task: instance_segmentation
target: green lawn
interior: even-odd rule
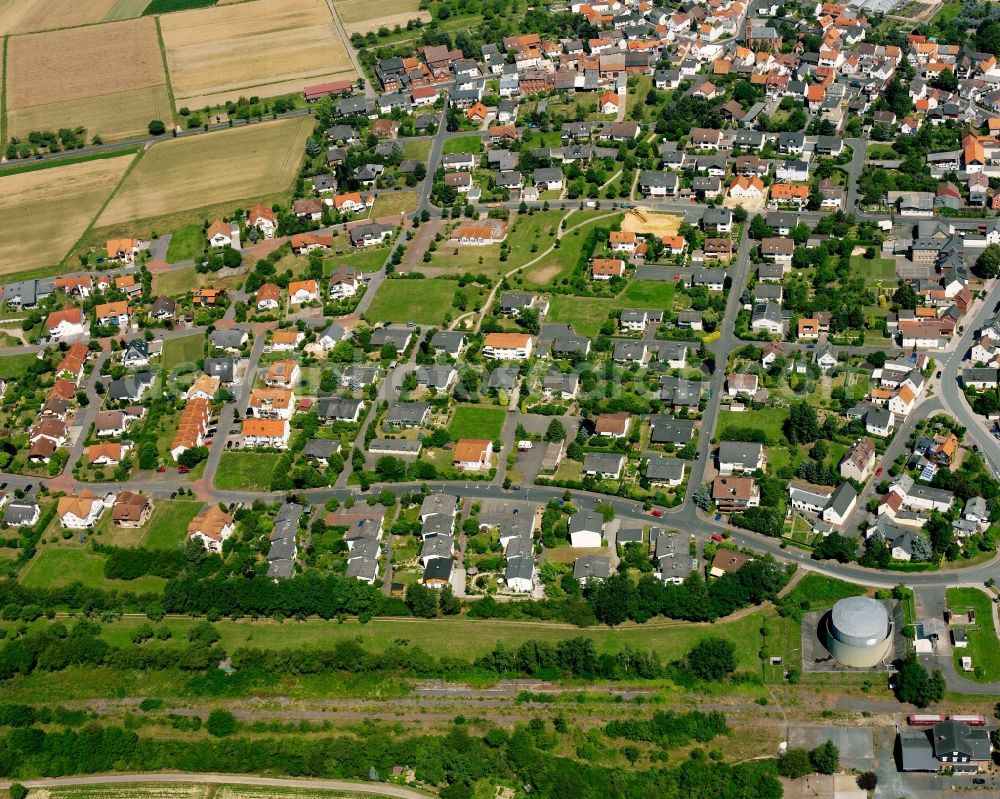
[[[194,363],[203,358],[205,340],[203,334],[195,334],[168,340],[164,342],[162,354],[162,366],[165,371],[170,370],[183,363]]]
[[[968,628],[968,647],[964,649],[954,649],[955,665],[961,675],[979,682],[994,682],[1000,679],[1000,644],[994,626],[990,598],[977,588],[948,588],[947,593],[947,605],[953,612],[962,613],[970,609],[975,609],[976,617],[976,628]],[[963,656],[971,657],[975,671],[968,673],[961,671],[960,658]]]
[[[450,138],[445,140],[442,150],[443,154],[462,153],[479,154],[482,150],[482,139],[477,135],[466,136]]]
[[[222,454],[214,482],[215,487],[222,490],[252,490],[265,491],[270,490],[271,476],[281,456],[277,453],[267,453],[247,451],[227,451]]]
[[[341,266],[349,266],[359,270],[364,274],[368,274],[374,271],[379,271],[385,263],[389,253],[389,247],[374,247],[372,248],[364,248],[356,252],[350,252],[340,255],[334,255],[324,259],[324,274],[328,275]],[[339,246],[335,241],[335,247]],[[308,259],[302,259],[305,263]]]
[[[895,260],[877,257],[870,260],[861,255],[851,257],[850,262],[852,273],[869,281],[896,281]]]
[[[867,158],[874,160],[897,160],[900,156],[890,144],[882,144],[876,143],[868,146],[867,153]]]
[[[500,437],[506,413],[502,408],[491,408],[475,406],[458,406],[448,427],[448,431],[454,438],[495,439]]]
[[[204,504],[197,500],[162,500],[156,503],[142,543],[144,547],[155,549],[174,549],[187,533],[187,526]]]
[[[442,325],[447,314],[454,318],[463,312],[452,306],[459,288],[457,281],[443,278],[421,280],[391,279],[382,282],[365,316],[369,321],[406,322],[412,321],[421,324]],[[467,309],[471,311],[484,295],[483,290],[473,285],[468,285],[462,289],[468,301]]]
[[[403,149],[403,154],[404,158],[417,160],[426,163],[429,158],[432,141],[429,137],[420,139],[408,139],[404,140]]]
[[[788,410],[784,408],[766,408],[758,410],[748,411],[740,413],[724,409],[720,410],[719,419],[716,427],[718,440],[726,440],[726,429],[732,427],[750,427],[763,430],[771,441],[780,442],[784,440],[783,424],[788,415]]]
[[[736,645],[739,668],[759,670],[760,628],[766,615],[757,611],[732,622],[721,621],[711,624],[697,624],[656,619],[644,625],[626,624],[613,629],[600,627],[581,629],[569,625],[457,618],[432,620],[376,618],[365,624],[350,620],[337,624],[320,620],[277,623],[270,620],[234,622],[223,620],[214,625],[222,636],[221,646],[229,652],[246,645],[263,648],[326,648],[342,640],[354,640],[379,651],[402,639],[440,656],[451,656],[472,659],[489,651],[500,641],[513,649],[528,640],[540,640],[552,643],[580,636],[593,640],[599,652],[619,652],[627,645],[639,650],[654,650],[671,659],[679,657],[703,637],[716,636],[730,640]],[[102,625],[102,633],[110,643],[126,645],[134,628],[145,622],[145,618],[123,618],[109,625]],[[184,646],[186,632],[198,620],[167,618],[162,622],[172,628],[173,636],[165,645]],[[782,623],[773,613],[767,613],[772,625]]]
[[[195,223],[184,226],[172,234],[166,257],[168,263],[176,263],[201,256],[204,252],[206,244],[206,238],[201,224]]]
[[[161,592],[166,581],[161,577],[146,576],[130,581],[110,580],[105,578],[103,571],[105,559],[103,555],[78,547],[51,546],[42,549],[32,560],[20,576],[21,582],[28,588],[47,588],[65,586],[77,581],[82,582],[85,586],[106,589],[114,588],[142,592]]]
[[[29,365],[36,360],[36,355],[31,352],[0,357],[0,378],[7,379],[14,378],[25,373]]]
[[[855,584],[817,574],[806,574],[790,592],[784,597],[795,605],[808,604],[809,609],[820,609],[832,606],[837,601],[844,598],[865,594],[865,588]]]
[[[401,213],[409,213],[415,210],[419,201],[418,195],[414,192],[408,191],[385,192],[377,196],[371,212],[371,217],[376,218],[397,215]]]
[[[579,335],[595,336],[608,316],[625,308],[668,310],[672,308],[675,288],[673,282],[659,281],[631,281],[618,296],[611,298],[580,297],[571,295],[552,295],[548,321],[572,324]]]

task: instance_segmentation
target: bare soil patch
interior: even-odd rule
[[[626,232],[649,233],[659,237],[677,235],[681,224],[684,219],[683,215],[659,213],[641,209],[634,209],[626,213],[622,221],[621,229]]]

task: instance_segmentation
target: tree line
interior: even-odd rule
[[[0,740],[0,776],[11,778],[169,769],[191,772],[231,772],[380,781],[389,775],[394,766],[405,763],[415,768],[419,780],[438,788],[442,799],[470,799],[477,781],[514,780],[532,785],[532,793],[543,799],[626,799],[711,797],[715,799],[780,799],[782,792],[775,760],[765,760],[731,765],[711,759],[699,748],[677,765],[641,771],[568,759],[550,751],[555,734],[549,724],[540,719],[509,732],[493,727],[483,735],[475,733],[460,718],[445,734],[392,735],[379,725],[359,725],[353,735],[260,737],[228,735],[223,738],[188,736],[173,739],[145,737],[125,728],[91,722],[78,729],[46,730],[34,727],[11,728]]]

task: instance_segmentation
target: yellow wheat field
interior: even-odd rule
[[[415,18],[419,16],[429,17],[425,12],[419,12],[419,0],[386,0],[382,2],[374,3],[369,0],[334,0],[334,5],[341,20],[349,30],[351,24],[369,21],[373,22],[398,16],[407,15],[404,19]]]
[[[229,130],[158,143],[147,150],[100,217],[96,225],[103,227],[135,220],[151,218],[231,201],[235,207],[240,201],[287,191],[291,186],[303,157],[305,141],[312,129],[315,120],[307,116],[234,128]]]
[[[305,86],[354,75],[347,52],[324,0],[257,0],[250,2],[187,11],[161,16],[161,27],[174,94],[178,104],[195,108],[244,95],[272,96],[301,89]]]
[[[144,133],[151,118],[172,119],[154,19],[143,18],[132,20],[10,37],[7,47],[6,100],[9,135],[22,135],[32,130],[85,127],[89,138],[98,133],[106,140]]]
[[[0,34],[16,34],[72,27],[100,22],[115,4],[116,0],[0,0]]]
[[[53,265],[61,260],[86,229],[119,180],[134,156],[130,155],[0,177],[0,273],[7,274]]]

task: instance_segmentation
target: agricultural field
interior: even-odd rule
[[[334,0],[334,5],[348,35],[358,32],[363,34],[386,25],[391,31],[397,23],[403,28],[410,19],[420,19],[425,23],[430,21],[431,17],[427,11],[419,10],[419,0],[390,0],[380,3],[373,3],[368,0]]]
[[[11,35],[86,25],[101,22],[109,11],[116,5],[116,0],[88,0],[84,2],[77,0],[0,0],[0,32]]]
[[[86,127],[88,140],[98,134],[105,140],[144,134],[151,119],[172,120],[172,113],[154,19],[136,19],[99,25],[10,37],[7,47],[6,98],[8,135],[23,135],[33,130]]]
[[[294,180],[313,121],[307,116],[235,128],[205,136],[165,141],[152,147],[146,152],[98,220],[98,225],[104,227],[201,208],[211,205],[276,197],[289,189]]]
[[[57,264],[88,227],[121,178],[134,156],[129,155],[0,177],[0,274],[8,274]]]
[[[237,99],[241,95],[273,96],[300,92],[304,86],[340,79],[353,80],[356,76],[344,44],[337,33],[324,0],[256,0],[251,2],[186,11],[161,17],[160,22],[174,94],[178,106],[200,107]]]
[[[448,427],[449,433],[456,438],[496,439],[500,437],[507,412],[501,408],[470,406],[458,406]]]

